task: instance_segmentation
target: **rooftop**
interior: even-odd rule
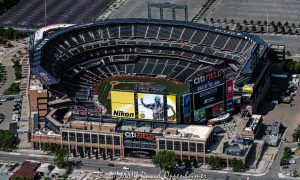
[[[27,161],[25,161],[22,165],[11,177],[12,178],[22,177],[23,178],[30,178],[34,179],[37,175],[37,172],[34,171],[38,168],[39,164],[39,163]]]
[[[205,141],[213,131],[213,127],[197,125],[185,125],[173,124],[175,125],[170,125],[170,127],[165,130],[177,130],[178,132],[178,134],[176,135],[164,134],[165,137],[174,137],[179,138],[177,137],[184,138],[196,139],[200,140]]]

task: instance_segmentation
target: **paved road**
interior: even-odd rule
[[[125,165],[115,164],[115,167],[110,167],[106,165],[111,162],[107,161],[101,160],[95,160],[81,159],[83,166],[79,168],[83,170],[95,171],[99,168],[103,171],[109,172],[112,171],[112,172],[121,171],[124,166],[129,167],[131,171],[136,171],[140,173],[144,172],[148,175],[154,175],[158,176],[160,172],[158,168],[152,167],[148,167],[132,165]],[[40,158],[42,157],[34,157],[26,155],[9,155],[1,153],[0,154],[0,161],[18,162],[20,163],[26,160],[32,160],[46,162],[51,163],[53,162],[52,158],[46,157]],[[207,172],[200,170],[196,170],[195,174],[202,175],[203,177],[206,176],[206,179],[210,179],[223,180],[227,179],[232,180],[245,180],[248,178],[245,176],[224,174],[222,174]],[[278,179],[279,178],[273,177],[271,178],[267,176],[262,176],[264,177],[252,177],[249,179],[258,180]]]

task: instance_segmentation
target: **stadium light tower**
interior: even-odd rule
[[[47,0],[44,0],[44,14],[45,14],[44,16],[45,20],[44,18],[45,27],[47,24]]]

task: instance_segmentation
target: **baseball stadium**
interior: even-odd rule
[[[30,48],[30,57],[31,69],[33,73],[56,99],[69,99],[69,105],[54,106],[60,108],[67,107],[71,115],[69,121],[54,118],[52,110],[44,119],[47,128],[55,132],[57,136],[47,136],[46,140],[42,138],[43,133],[33,134],[33,147],[39,149],[47,142],[61,145],[76,153],[82,152],[89,155],[100,154],[109,154],[113,156],[124,156],[149,158],[160,149],[174,150],[181,159],[188,158],[195,158],[200,161],[205,162],[210,155],[207,150],[212,143],[212,127],[196,125],[206,124],[208,120],[235,109],[246,111],[251,114],[255,113],[268,90],[270,83],[269,71],[268,46],[262,39],[254,35],[222,29],[206,25],[183,21],[148,19],[107,19],[83,25],[57,25],[58,30],[53,32],[54,27],[45,27],[37,32],[31,37]],[[237,156],[245,162],[251,147]],[[226,162],[235,156],[225,157],[223,150],[220,156]],[[44,33],[51,28],[51,34]]]

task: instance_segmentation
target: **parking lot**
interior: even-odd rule
[[[66,0],[63,1],[59,0],[29,0],[22,0],[19,4],[14,7],[2,16],[0,18],[0,25],[6,25],[22,27],[40,27],[45,25],[45,3],[46,1],[47,20],[47,24],[67,23],[78,24],[82,24],[92,22],[92,19],[98,17],[102,12],[105,7],[110,4],[112,0],[84,0],[80,1]]]
[[[14,105],[14,101],[5,101],[7,102],[2,102],[2,104],[0,106],[0,113],[3,113],[5,117],[3,121],[0,124],[0,129],[7,130],[9,129],[9,125],[12,120],[12,110]]]
[[[187,5],[188,7],[188,19],[191,20],[201,8],[202,6],[205,2],[204,0],[197,1],[189,0],[137,0],[126,0],[122,5],[109,16],[110,19],[119,18],[148,18],[148,14],[147,3],[167,3],[179,5]],[[184,10],[179,9],[181,10],[176,10],[176,19],[179,20],[184,20]],[[159,17],[160,13],[159,8],[153,8],[152,13],[152,18],[157,19],[161,18]],[[172,19],[172,10],[170,9],[165,9],[164,12],[164,18],[167,19]]]
[[[245,19],[249,21],[250,20],[258,20],[262,21],[264,20],[275,21],[279,21],[286,22],[284,21],[299,23],[300,19],[300,1],[294,0],[236,0],[216,0],[214,3],[217,5],[212,9],[208,10],[203,17],[209,18],[213,17],[215,19],[220,19],[227,18],[228,20],[233,19],[241,22]]]

